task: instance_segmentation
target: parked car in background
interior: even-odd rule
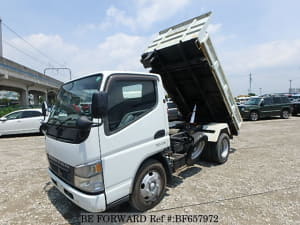
[[[281,118],[288,119],[292,111],[291,104],[287,96],[261,96],[259,97],[253,97],[248,100],[244,105],[239,105],[239,109],[242,117],[244,118],[242,119],[248,119],[252,121],[255,121],[261,118],[271,117],[276,116],[281,116]]]
[[[293,94],[288,93],[290,94],[285,94],[289,99],[291,102],[296,102],[300,101],[300,94],[298,93],[291,93]]]
[[[298,114],[300,114],[300,99],[298,100],[294,100],[292,103],[292,115],[295,116]]]
[[[168,110],[168,117],[169,121],[179,120],[181,117],[181,115],[176,105],[173,101],[169,101],[167,102]]]
[[[10,113],[0,118],[0,136],[5,135],[19,134],[32,133],[37,133],[41,132],[40,129],[42,119],[43,121],[42,110],[40,109],[25,109],[23,110],[18,110]]]
[[[235,98],[237,106],[238,105],[242,105],[247,102],[250,98],[255,97],[259,97],[257,96],[239,96]]]

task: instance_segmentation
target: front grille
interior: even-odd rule
[[[48,154],[47,157],[48,157],[49,165],[50,170],[58,177],[65,181],[67,183],[71,185],[75,184],[74,183],[74,167],[71,166],[53,157]]]

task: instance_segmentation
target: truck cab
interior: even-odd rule
[[[84,76],[64,84],[59,91],[56,102],[48,118],[42,126],[46,137],[46,151],[49,163],[49,175],[53,183],[66,197],[79,206],[90,212],[100,212],[124,201],[129,201],[136,210],[143,211],[150,209],[160,202],[164,196],[167,183],[172,181],[172,173],[180,168],[194,164],[200,157],[221,164],[227,161],[230,148],[230,139],[237,134],[241,123],[241,118],[232,96],[227,82],[207,34],[205,30],[210,13],[190,20],[159,33],[163,42],[155,47],[148,47],[140,60],[146,68],[151,68],[151,73],[143,73],[119,71],[103,71]],[[170,94],[183,116],[182,121],[169,124],[166,91]],[[179,37],[174,43],[174,38],[168,39],[174,34],[178,35],[181,31],[184,38]],[[200,31],[200,36],[194,35]],[[159,38],[153,41],[158,43]],[[187,52],[182,55],[182,50]]]

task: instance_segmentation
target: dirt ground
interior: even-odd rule
[[[280,119],[264,120],[253,122],[244,122],[239,136],[233,139],[229,159],[225,165],[213,165],[202,162],[180,171],[174,175],[174,182],[168,188],[166,196],[159,205],[150,211],[146,215],[150,214],[159,216],[168,215],[174,216],[179,215],[218,215],[218,221],[211,224],[274,224],[283,225],[300,224],[300,117],[292,117],[287,120]],[[49,181],[47,173],[47,162],[44,147],[44,136],[30,136],[0,137],[0,224],[78,224],[82,210],[57,191]],[[110,210],[110,212],[133,212],[127,203]],[[177,223],[163,220],[152,224],[189,224],[181,222]]]

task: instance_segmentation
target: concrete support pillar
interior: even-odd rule
[[[46,91],[45,94],[45,100],[47,103],[48,105],[48,91]]]
[[[38,105],[39,103],[39,96],[41,96],[37,93],[33,94],[33,105]]]
[[[28,106],[29,104],[29,95],[28,90],[22,90],[20,93],[20,105],[24,106]]]
[[[40,99],[41,98],[43,98],[46,102],[47,100],[47,91],[43,92],[44,91],[35,91],[31,90],[30,93],[33,97],[32,102],[33,105],[37,105],[36,106],[41,104]]]

